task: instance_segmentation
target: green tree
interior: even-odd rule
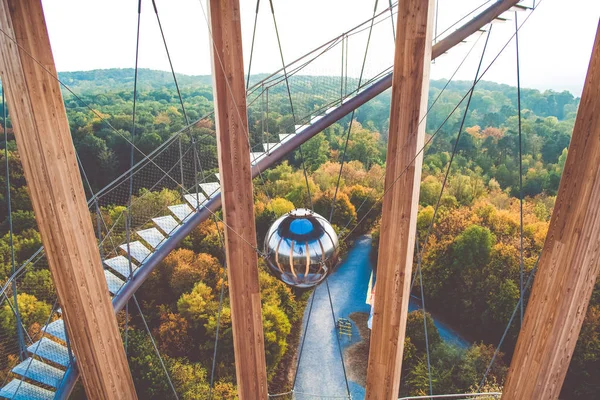
[[[51,305],[39,300],[35,296],[25,293],[19,293],[17,296],[17,303],[22,324],[26,329],[36,323],[41,326],[45,325],[51,311]],[[0,311],[0,325],[5,332],[14,332],[16,335],[16,318],[13,309],[9,304],[5,303],[5,304]]]

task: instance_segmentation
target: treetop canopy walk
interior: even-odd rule
[[[158,266],[201,223],[212,218],[216,222],[223,222],[218,213],[222,200],[221,179],[215,154],[216,140],[205,128],[212,115],[206,115],[194,122],[188,121],[180,94],[182,112],[186,119],[186,126],[150,154],[144,154],[130,139],[132,168],[95,194],[87,181],[88,206],[96,234],[106,281],[115,313],[128,308],[131,300],[144,318],[135,293]],[[378,31],[385,32],[391,49],[398,27],[394,25],[398,5],[390,3],[389,7],[379,12],[376,7],[372,18],[331,40],[289,64],[282,63],[282,69],[258,81],[253,81],[249,70],[246,91],[249,117],[261,126],[261,134],[247,137],[251,145],[250,160],[252,178],[262,180],[262,172],[282,161],[309,139],[351,114],[361,106],[393,86],[392,51],[389,60],[376,60],[371,69],[367,68],[369,41]],[[20,317],[17,299],[19,292],[35,292],[35,288],[23,286],[23,277],[29,271],[49,268],[44,249],[40,247],[28,261],[14,271],[2,289],[2,307],[7,306],[14,312],[14,336],[0,339],[3,353],[16,355],[19,360],[0,390],[0,396],[12,399],[47,399],[68,397],[77,381],[79,372],[57,298],[49,299],[54,305],[45,312],[46,323],[37,334],[31,336]],[[436,59],[474,34],[488,32],[483,30],[486,25],[503,20],[501,13],[518,9],[530,12],[528,7],[517,5],[518,1],[500,1],[489,4],[489,0],[456,23],[461,26],[453,31],[454,25],[435,38],[430,59]],[[287,97],[293,118],[283,131],[270,132],[268,113],[283,103]],[[305,76],[317,77],[320,82],[318,96],[310,101],[299,101],[309,95],[303,91]],[[361,48],[366,43],[361,69],[349,64],[348,48]],[[454,110],[473,93],[474,88],[490,66],[479,71],[472,86]],[[342,72],[337,76],[317,76],[332,64]],[[160,190],[170,190],[169,201],[165,202],[154,195]],[[108,205],[121,205],[118,213],[108,213]],[[102,115],[91,109],[111,129],[118,133]],[[262,249],[248,242],[262,257]],[[79,160],[84,183],[87,178]],[[160,25],[159,15],[154,3],[154,10]],[[521,26],[517,25],[514,37]],[[531,14],[526,14],[523,24]]]

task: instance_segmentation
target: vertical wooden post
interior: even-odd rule
[[[91,399],[137,399],[136,394],[106,283],[79,170],[59,84],[56,79],[56,71],[40,0],[0,0],[0,67],[17,144],[42,240],[52,276],[65,317],[67,331],[80,369],[87,397]]]
[[[561,182],[546,241],[543,249],[523,323],[504,389],[502,399],[557,399],[559,395],[579,334],[600,268],[600,45],[600,24],[598,31]]]
[[[366,399],[388,400],[398,397],[408,306],[416,227],[422,160],[422,154],[416,155],[424,144],[425,123],[419,123],[425,114],[427,106],[434,6],[434,0],[399,0],[398,5],[397,35],[396,39],[385,185],[386,193],[383,204],[374,312],[367,377]]]
[[[210,21],[213,43],[212,53],[214,102],[223,209],[225,224],[226,256],[230,297],[238,391],[240,399],[268,399],[260,293],[258,279],[258,259],[255,251],[256,239],[248,130],[241,33],[239,0],[209,0]]]

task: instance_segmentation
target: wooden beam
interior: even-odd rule
[[[413,260],[422,160],[422,153],[417,154],[424,144],[425,123],[419,123],[426,113],[432,48],[432,30],[435,0],[399,0],[398,5],[397,34],[395,48],[389,135],[386,167],[385,188],[386,193],[383,204],[377,273],[377,283],[367,376],[366,399],[390,400],[398,397],[409,297],[411,273]]]
[[[226,256],[231,307],[236,373],[239,399],[268,399],[266,368],[260,294],[259,288],[253,192],[248,135],[248,126],[243,61],[239,0],[209,0],[210,21],[213,43],[212,50],[213,86],[218,155],[225,229]]]
[[[600,29],[599,25],[591,60],[574,128],[573,134],[546,241],[542,252],[525,316],[501,399],[557,399],[564,381],[600,268],[600,41]]]
[[[18,148],[33,207],[53,280],[64,315],[68,334],[80,369],[87,397],[91,399],[137,399],[108,290],[87,204],[59,84],[56,79],[56,71],[42,8],[41,0],[0,0],[0,68]]]

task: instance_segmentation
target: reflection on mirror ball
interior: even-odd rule
[[[323,216],[306,209],[295,209],[276,220],[267,233],[265,240],[265,252],[267,256],[267,264],[274,275],[288,285],[299,288],[309,288],[317,285],[325,279],[337,262],[338,242],[337,235],[331,225]]]

